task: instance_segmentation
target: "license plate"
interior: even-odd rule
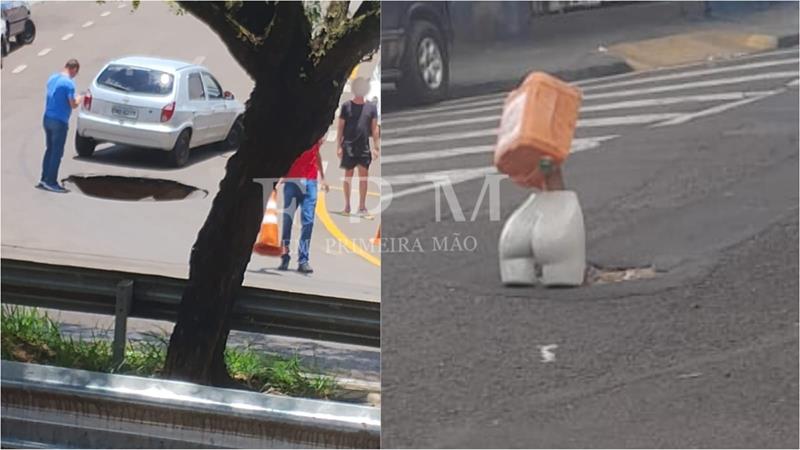
[[[116,116],[121,117],[128,119],[136,119],[138,115],[137,110],[133,108],[126,107],[117,105],[112,105],[112,114]]]

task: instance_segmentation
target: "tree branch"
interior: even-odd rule
[[[380,41],[380,1],[364,1],[352,19],[342,19],[339,24],[328,31],[315,46],[316,68],[315,72],[322,77],[330,75],[337,68],[345,66],[352,68],[365,56],[372,53],[378,49]]]
[[[246,27],[236,20],[227,8],[224,1],[179,1],[178,4],[185,10],[209,26],[221,39],[237,62],[252,76],[257,72],[257,61],[254,57],[261,42],[261,37],[255,35]]]

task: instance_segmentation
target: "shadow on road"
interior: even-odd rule
[[[186,168],[215,157],[227,157],[228,151],[223,149],[221,143],[216,143],[195,148],[191,150],[189,161],[185,166],[178,168],[171,166],[168,151],[130,146],[117,144],[113,144],[104,148],[98,147],[93,156],[87,158],[74,155],[73,159],[86,162],[109,165],[166,171],[172,171]]]

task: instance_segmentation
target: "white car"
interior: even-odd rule
[[[205,67],[184,62],[150,57],[128,57],[109,62],[93,81],[85,95],[78,115],[75,147],[79,156],[90,157],[98,143],[106,142],[151,148],[169,152],[172,165],[179,167],[188,163],[190,148],[223,141],[227,148],[238,148],[243,132],[242,116],[246,108],[229,91],[224,91],[220,84]]]

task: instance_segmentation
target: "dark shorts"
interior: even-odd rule
[[[348,170],[354,169],[357,166],[361,166],[365,168],[369,168],[371,161],[371,155],[364,156],[364,155],[355,156],[351,156],[346,153],[342,156],[340,168]]]

